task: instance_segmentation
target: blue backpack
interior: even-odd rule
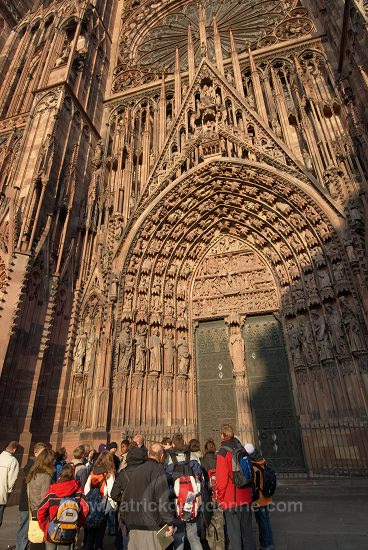
[[[85,523],[85,527],[90,528],[96,528],[100,527],[103,523],[106,517],[107,509],[108,497],[101,494],[100,489],[104,480],[106,482],[105,475],[104,478],[99,484],[99,485],[90,489],[86,496],[86,499],[89,506],[89,512]]]
[[[232,457],[232,464],[233,476],[232,480],[235,487],[241,488],[242,487],[246,487],[251,485],[253,481],[253,468],[251,458],[244,448],[240,446],[234,449],[225,445],[224,444],[224,448],[231,453]]]

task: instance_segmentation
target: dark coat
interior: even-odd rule
[[[35,459],[35,457],[30,457],[27,463],[21,471],[20,476],[22,476],[22,482],[19,501],[19,512],[24,512],[29,510],[28,502],[27,489],[26,481],[25,480],[30,470],[34,463]]]
[[[130,474],[133,470],[144,463],[147,459],[146,451],[142,448],[132,446],[128,452],[126,461],[127,463],[126,467],[117,474],[111,493],[111,498],[117,502],[121,504],[122,495],[125,490],[127,485],[127,481]],[[122,509],[119,514],[121,516]]]
[[[202,459],[201,460],[201,465],[204,474],[206,478],[208,473],[211,469],[216,469],[216,462],[217,456],[216,458],[216,453],[206,453]]]
[[[154,459],[148,458],[148,460],[139,466],[130,470],[126,469],[121,472],[123,476],[125,475],[124,489],[127,488],[121,505],[122,517],[124,522],[129,530],[137,530],[156,531],[160,529],[164,524],[173,525],[174,519],[174,513],[169,496],[169,489],[165,472],[162,465],[156,462]]]

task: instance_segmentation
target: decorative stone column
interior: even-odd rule
[[[182,426],[184,425],[186,417],[186,408],[187,410],[186,402],[187,384],[188,376],[183,374],[179,374],[176,378],[176,413],[175,424]]]
[[[234,379],[234,385],[237,409],[237,420],[238,432],[242,440],[253,440],[253,423],[250,403],[250,399],[248,377],[246,370],[242,373],[233,371]]]
[[[70,412],[68,422],[69,425],[73,426],[78,426],[82,423],[84,409],[83,404],[83,397],[85,385],[85,377],[82,373],[78,373],[73,375],[72,389],[71,393],[72,395],[72,401],[70,407]]]
[[[127,415],[126,406],[126,394],[127,386],[129,375],[129,371],[123,371],[118,373],[116,378],[115,393],[115,400],[114,415],[115,425],[121,427],[126,423],[126,413]]]
[[[229,326],[230,333],[229,338],[229,352],[233,366],[234,387],[237,407],[237,430],[240,436],[244,439],[253,438],[253,423],[250,402],[248,375],[245,360],[245,344],[241,329],[245,321],[245,317],[241,317],[239,314],[233,313],[224,320]]]
[[[159,372],[151,372],[147,378],[147,390],[146,413],[146,422],[148,425],[155,426],[157,423],[158,401],[158,388]]]
[[[142,403],[143,381],[143,373],[139,372],[132,375],[131,384],[130,409],[130,420],[129,424],[133,425],[140,425],[141,421],[142,409]]]
[[[162,377],[162,410],[161,408],[162,419],[159,419],[159,422],[165,424],[165,426],[171,426],[173,418],[172,419],[173,412],[172,408],[173,400],[173,375],[169,374]]]

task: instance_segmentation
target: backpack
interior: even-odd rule
[[[259,500],[260,496],[261,474],[262,468],[258,467],[260,466],[256,464],[254,466],[254,474],[253,481],[251,489],[252,493],[252,502]]]
[[[70,496],[61,499],[56,515],[50,522],[48,528],[48,537],[50,541],[56,544],[61,544],[70,545],[74,543],[78,532],[78,520],[80,511],[80,507],[76,499]]]
[[[216,468],[212,468],[208,470],[208,484],[210,491],[211,489],[212,497],[212,501],[217,503],[218,499],[218,490],[216,478]]]
[[[265,498],[271,498],[276,490],[277,482],[276,474],[273,469],[266,464],[263,467],[258,464],[254,464],[255,469],[254,480],[252,487],[252,498],[253,502],[258,500],[262,493]],[[261,488],[261,475],[263,480],[263,491]]]
[[[80,463],[75,464],[72,462],[68,463],[68,464],[73,467],[74,477],[75,479],[76,477],[76,472],[78,467],[80,466],[84,466],[86,465],[82,462],[78,462]]]
[[[270,467],[266,464],[264,468],[263,469],[263,496],[267,498],[272,497],[274,494],[276,489],[277,483],[277,479],[275,471]]]
[[[101,494],[100,489],[104,481],[106,482],[105,475],[103,479],[96,487],[92,487],[85,497],[89,506],[89,512],[86,519],[85,527],[90,528],[96,528],[100,527],[105,519],[107,509],[108,497]]]
[[[194,477],[190,464],[190,452],[185,452],[185,463],[179,463],[176,454],[170,454],[173,464],[173,471],[172,475],[174,483],[174,491],[176,499],[176,507],[178,518],[182,521],[187,522],[195,519],[197,516],[200,503],[200,494],[201,488],[200,481]]]
[[[249,455],[244,448],[240,446],[234,449],[223,444],[223,448],[230,452],[232,456],[232,466],[233,474],[232,481],[235,487],[239,488],[246,487],[252,484],[253,478],[253,468],[251,459]]]

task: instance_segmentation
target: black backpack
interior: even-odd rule
[[[185,462],[179,463],[177,457],[176,453],[169,453],[172,461],[173,465],[172,477],[174,481],[182,476],[194,476],[192,469],[190,465],[190,459],[191,453],[188,451],[184,453],[185,458]]]
[[[276,489],[277,483],[277,479],[275,471],[269,466],[268,467],[267,463],[263,469],[263,496],[267,498],[272,497],[274,494]]]
[[[272,468],[266,464],[262,466],[258,464],[254,464],[255,471],[254,475],[254,479],[252,487],[252,498],[253,502],[258,500],[262,494],[265,498],[269,498],[273,496],[275,492],[277,484],[277,479],[276,474]],[[261,475],[263,479],[263,492],[261,489]]]

